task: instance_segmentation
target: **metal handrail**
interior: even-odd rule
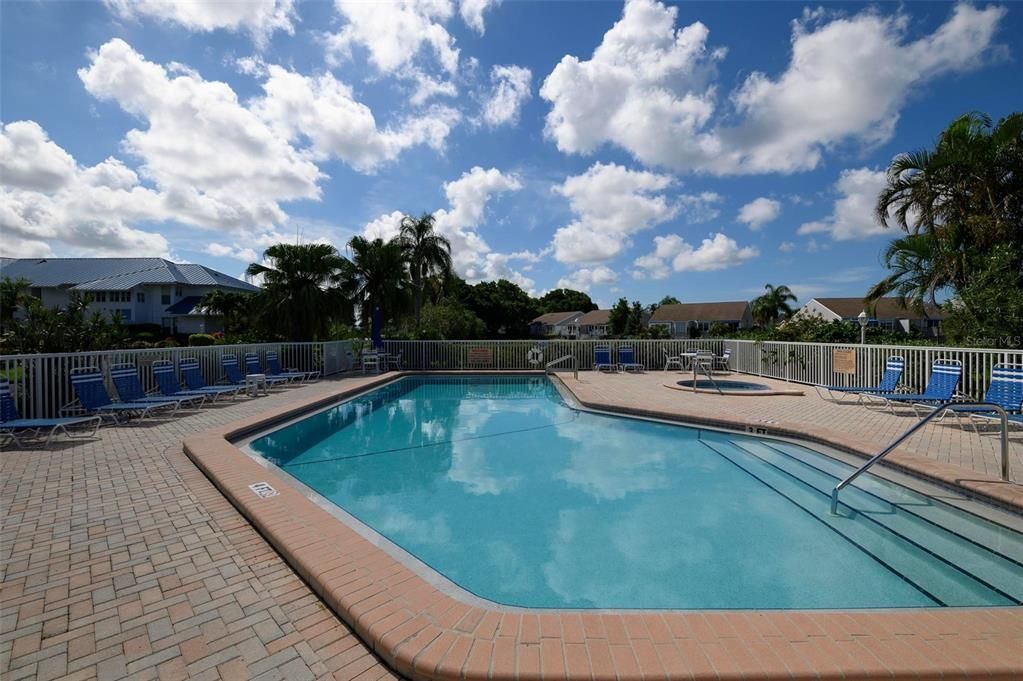
[[[1008,415],[1002,407],[994,403],[978,402],[947,402],[939,405],[930,413],[925,416],[881,451],[870,459],[859,468],[835,486],[831,494],[831,514],[837,514],[839,492],[879,460],[888,454],[938,415],[950,410],[954,413],[958,408],[969,407],[983,407],[998,414],[1001,426],[1001,479],[1007,482],[1009,475],[1008,439]]]
[[[693,393],[697,392],[697,369],[699,368],[718,392],[720,395],[725,395],[714,379],[712,375],[714,359],[714,355],[710,353],[702,353],[698,352],[692,359],[693,375]],[[709,364],[705,359],[710,358]]]
[[[571,359],[574,379],[578,381],[578,358],[573,354],[565,355],[549,362],[545,364],[545,373],[549,374],[554,366],[567,360]]]

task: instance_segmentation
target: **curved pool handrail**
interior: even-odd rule
[[[570,355],[565,355],[549,362],[545,366],[545,373],[549,374],[554,372],[550,371],[557,365],[571,358],[574,377],[578,381],[578,360],[574,354],[568,354]]]
[[[1008,416],[1004,409],[997,404],[986,402],[946,402],[940,404],[932,411],[911,427],[834,487],[831,494],[831,514],[837,514],[839,492],[878,461],[887,455],[924,426],[939,415],[950,410],[955,413],[956,408],[970,407],[972,411],[977,407],[982,407],[998,414],[1001,426],[1001,479],[1007,482],[1009,475],[1008,440]]]

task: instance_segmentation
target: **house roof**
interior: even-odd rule
[[[878,299],[874,305],[872,318],[877,319],[943,319],[948,316],[939,307],[932,305],[925,305],[924,312],[922,313],[911,308],[907,309],[896,296]],[[851,297],[853,298],[813,298],[817,303],[827,308],[843,319],[854,319],[867,307],[862,298]]]
[[[606,309],[602,310],[598,309],[586,313],[577,321],[581,325],[605,325],[609,323],[609,316],[610,310]]]
[[[197,296],[188,296],[167,307],[165,313],[172,315],[199,315],[204,314],[199,305],[201,297]]]
[[[22,277],[29,279],[34,287],[65,287],[81,291],[104,290],[127,290],[139,284],[216,286],[244,291],[258,291],[258,287],[204,266],[195,264],[177,264],[161,258],[21,258],[3,262],[1,275],[12,279]]]
[[[747,301],[731,301],[727,302],[687,303],[661,305],[654,311],[650,319],[650,323],[663,322],[702,321],[740,321],[743,317],[749,304]]]
[[[564,312],[552,312],[541,315],[531,321],[531,324],[555,325],[566,321],[574,316],[582,313],[579,311],[568,311]]]

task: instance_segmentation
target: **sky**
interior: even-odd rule
[[[603,307],[622,296],[649,304],[668,294],[689,302],[750,299],[768,283],[789,285],[803,302],[814,296],[860,296],[884,274],[880,254],[897,231],[879,225],[872,211],[888,162],[900,152],[928,147],[952,118],[975,109],[997,118],[1021,107],[1023,5],[1004,3],[625,2],[526,2],[511,0],[443,0],[363,2],[108,0],[101,2],[14,1],[0,4],[0,255],[7,257],[156,256],[203,264],[237,277],[273,243],[327,241],[342,251],[354,235],[390,238],[402,214],[432,213],[452,245],[455,268],[471,282],[507,278],[534,294],[564,286],[585,290]]]

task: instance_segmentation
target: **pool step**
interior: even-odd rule
[[[858,488],[895,506],[904,512],[934,523],[974,542],[1023,566],[1023,534],[1017,532],[977,516],[959,510],[947,504],[868,473],[860,477],[847,489]],[[751,442],[757,447],[776,451],[824,473],[832,478],[831,487],[855,470],[849,465],[796,444],[773,441]],[[735,443],[748,449],[742,441]],[[841,497],[844,501],[845,489]]]
[[[830,515],[830,499],[813,486],[737,445],[727,437],[715,438],[703,437],[702,443],[807,512],[884,565],[943,605],[1012,605],[1014,601],[976,578],[938,559],[926,550],[889,528],[860,513]]]

